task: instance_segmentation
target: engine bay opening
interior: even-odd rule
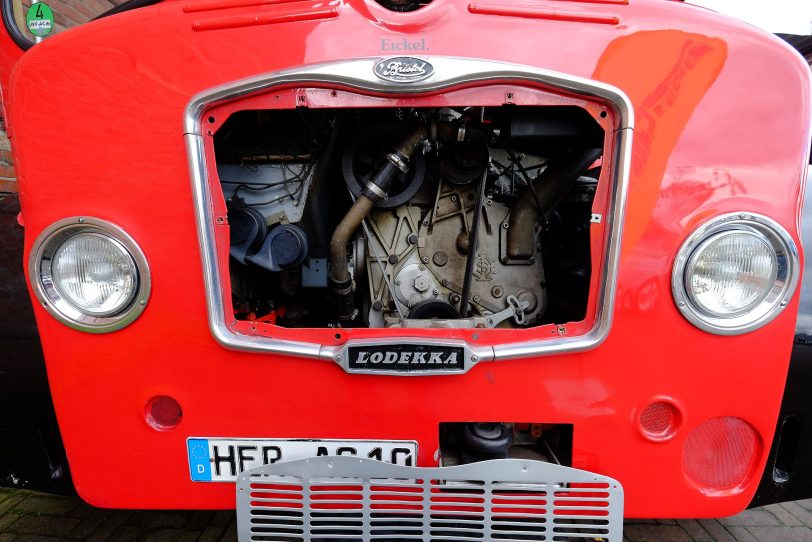
[[[591,226],[604,149],[604,130],[588,111],[578,106],[505,106],[473,107],[244,110],[233,113],[214,134],[214,154],[230,227],[230,274],[234,318],[286,327],[461,328],[519,328],[579,321],[585,319],[592,275]]]
[[[440,424],[440,461],[442,466],[451,466],[495,459],[521,459],[553,463],[565,466],[572,466],[573,425],[567,424],[495,422],[445,422]]]

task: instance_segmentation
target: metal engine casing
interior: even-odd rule
[[[367,255],[367,267],[372,305],[369,325],[384,325],[384,316],[399,316],[397,309],[406,317],[417,304],[431,300],[442,301],[458,308],[467,258],[467,242],[475,205],[476,183],[463,186],[440,182],[433,206],[421,220],[424,210],[414,205],[404,205],[392,210],[381,210],[371,213]],[[508,308],[507,296],[512,296],[529,304],[525,312],[527,324],[533,324],[545,310],[544,273],[540,252],[527,261],[509,261],[504,257],[503,238],[510,210],[507,206],[487,198],[483,203],[477,251],[471,286],[471,307],[482,317]],[[538,232],[528,232],[536,237]],[[394,300],[389,290],[394,291]]]
[[[525,261],[508,261],[504,249],[502,232],[508,227],[509,207],[487,197],[483,202],[471,288],[471,302],[482,314],[499,312],[507,307],[506,296],[513,295],[521,302],[530,303],[525,312],[527,322],[531,324],[543,313],[546,305],[545,280],[539,244],[535,256]],[[465,267],[468,256],[468,240],[474,208],[477,188],[476,183],[461,186],[441,182],[433,209],[421,224],[418,245],[420,254],[427,266],[443,285],[457,294],[461,294]],[[539,232],[527,232],[537,239]]]

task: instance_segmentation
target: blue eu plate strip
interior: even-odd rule
[[[188,439],[187,444],[191,478],[194,481],[211,481],[211,465],[209,451],[208,439]]]

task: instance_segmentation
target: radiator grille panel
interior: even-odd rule
[[[241,474],[237,482],[238,537],[243,541],[294,542],[365,542],[370,541],[405,542],[474,542],[479,541],[522,542],[579,542],[598,539],[607,542],[622,542],[623,492],[619,483],[607,477],[543,462],[519,460],[497,460],[445,468],[402,467],[371,460],[346,457],[323,457],[256,467]]]

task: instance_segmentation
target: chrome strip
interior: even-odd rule
[[[619,265],[620,253],[630,165],[633,129],[628,128],[617,131],[614,180],[615,190],[613,203],[607,214],[606,221],[609,241],[603,269],[604,279],[600,285],[595,325],[587,334],[568,338],[564,336],[553,339],[498,345],[494,346],[494,359],[500,360],[556,353],[578,352],[597,347],[607,338],[613,321],[615,301],[615,294]]]
[[[374,75],[374,66],[381,58],[367,58],[312,65],[266,74],[217,87],[195,95],[186,108],[184,123],[184,134],[187,148],[206,293],[210,329],[216,340],[225,347],[239,350],[328,359],[341,363],[341,353],[358,340],[335,346],[236,334],[230,329],[225,321],[221,284],[214,242],[214,226],[204,153],[202,117],[207,108],[282,85],[320,85],[347,87],[356,91],[396,95],[429,93],[468,83],[484,83],[502,81],[533,83],[607,102],[613,107],[619,122],[616,132],[612,206],[608,213],[608,242],[595,326],[585,335],[486,347],[467,345],[479,361],[500,360],[554,353],[575,352],[594,348],[606,339],[611,326],[630,162],[634,119],[631,101],[621,90],[600,82],[535,67],[474,59],[426,56],[436,69],[430,77],[419,82],[397,83],[383,81]],[[411,342],[445,344],[449,341],[418,337],[407,340]],[[394,338],[364,342],[400,344],[404,339]]]

